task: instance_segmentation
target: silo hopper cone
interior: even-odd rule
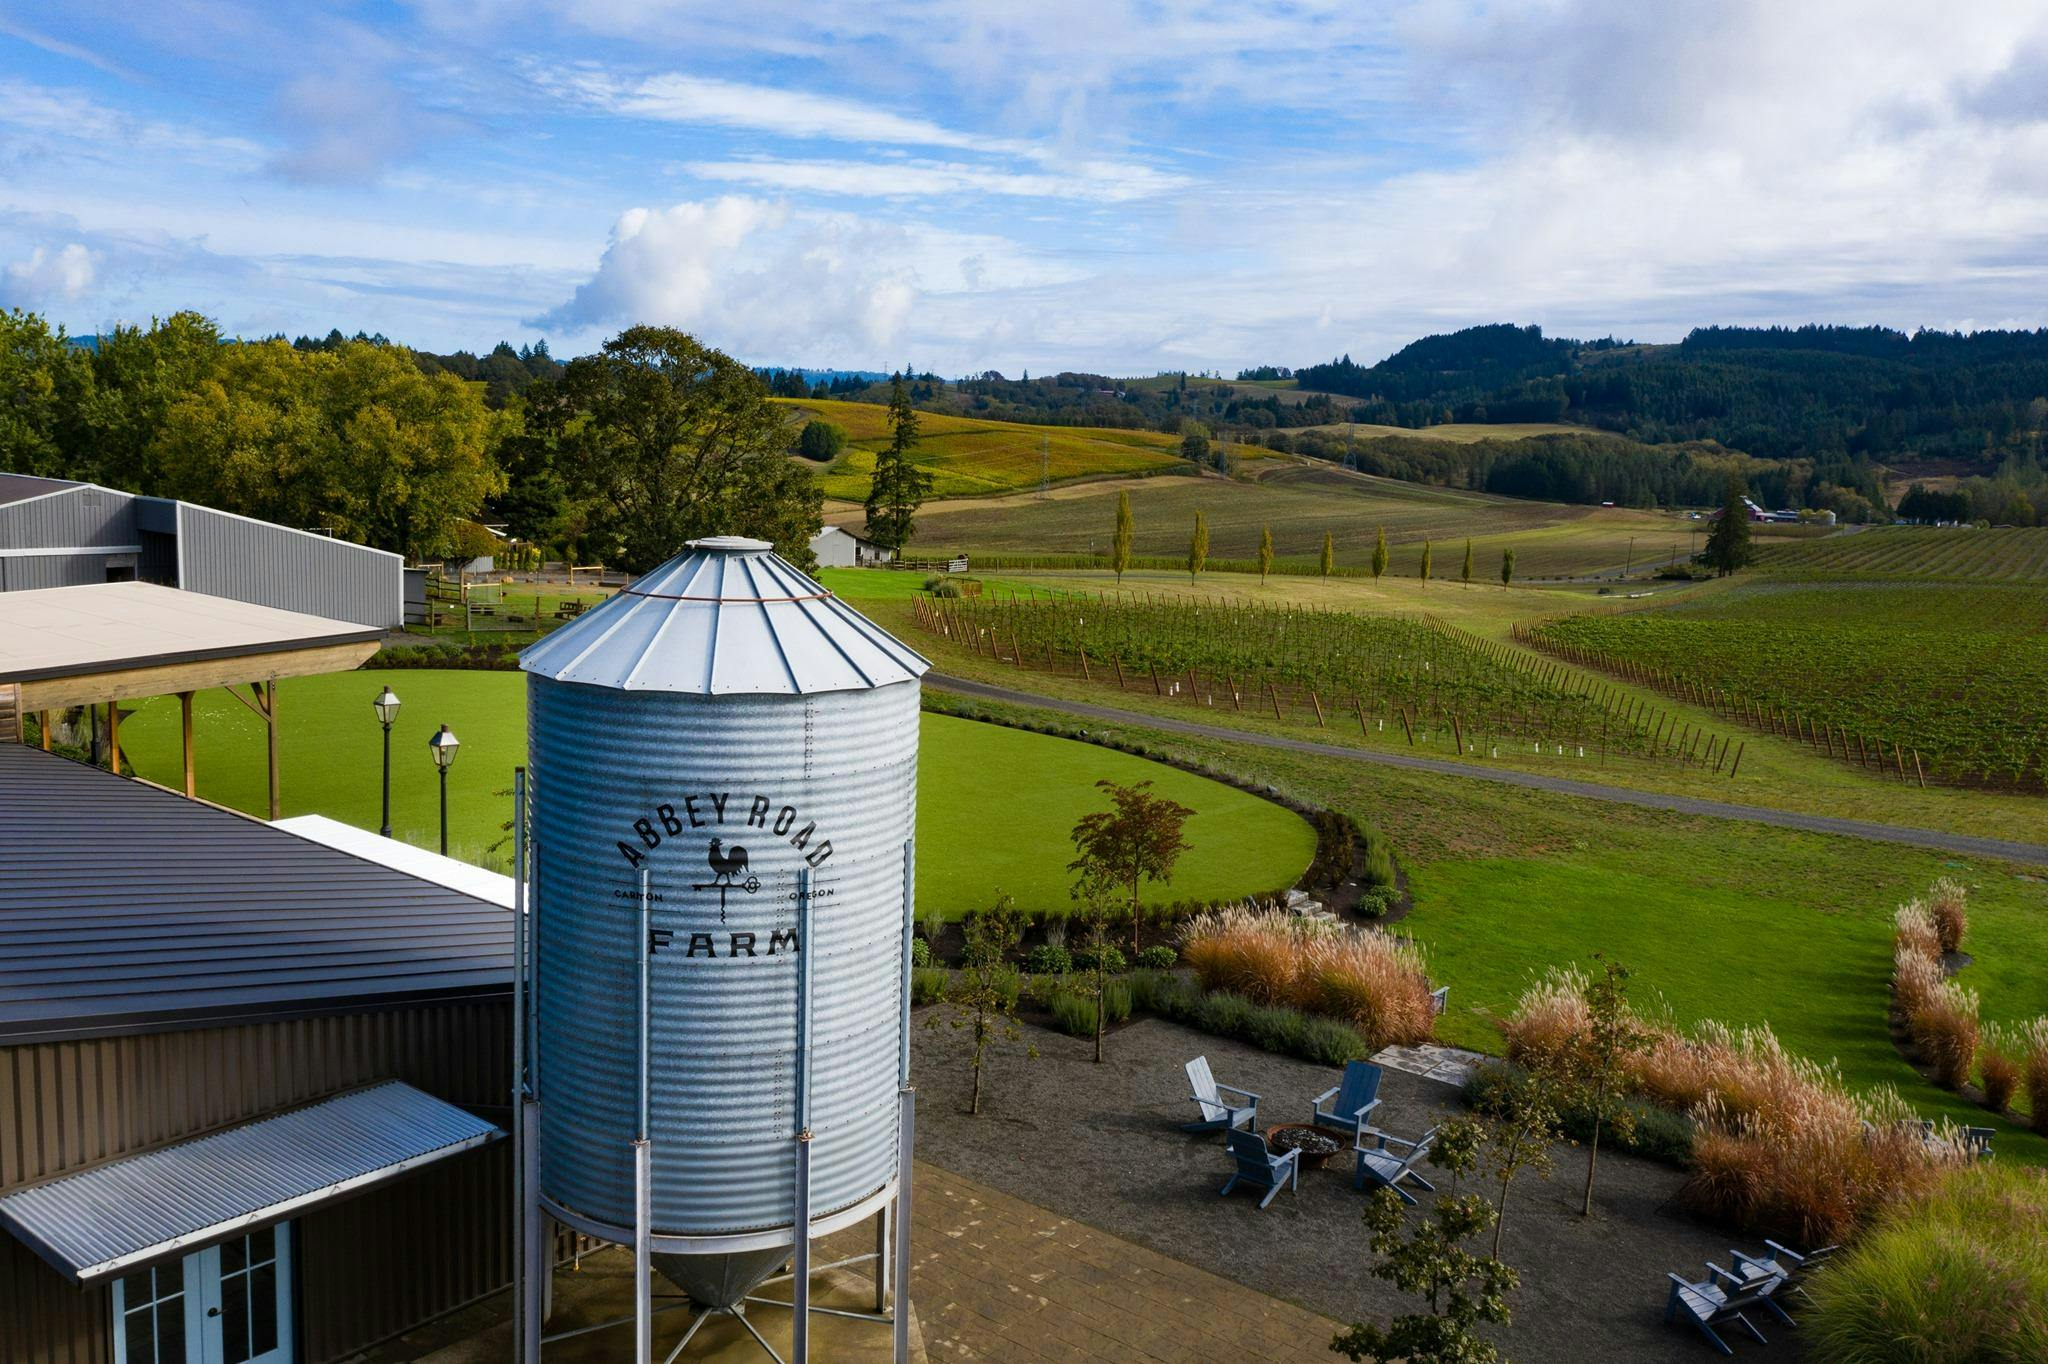
[[[700,1308],[730,1310],[787,1262],[792,1252],[789,1245],[736,1253],[690,1255],[654,1254],[651,1259],[656,1269],[679,1288]]]

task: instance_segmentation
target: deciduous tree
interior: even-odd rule
[[[1266,585],[1268,575],[1272,567],[1274,556],[1272,536],[1269,526],[1263,526],[1257,554],[1257,559],[1262,587]]]
[[[1495,1364],[1501,1357],[1497,1348],[1478,1333],[1482,1324],[1510,1321],[1507,1297],[1519,1283],[1516,1272],[1496,1259],[1478,1255],[1464,1244],[1493,1222],[1494,1212],[1479,1195],[1441,1195],[1411,1228],[1403,1202],[1391,1189],[1376,1189],[1364,1216],[1373,1252],[1382,1258],[1369,1272],[1426,1301],[1427,1311],[1398,1316],[1386,1325],[1358,1322],[1332,1339],[1330,1350],[1351,1360],[1387,1364]]]
[[[1017,1041],[1021,1036],[1015,1013],[1018,997],[1017,970],[1007,959],[1022,937],[1025,921],[1011,897],[1003,896],[992,906],[970,912],[962,921],[964,940],[962,968],[945,995],[951,1028],[967,1032],[972,1079],[970,1113],[979,1116],[985,1064],[992,1047],[998,1040]],[[1036,1056],[1035,1046],[1027,1054]]]
[[[1580,1044],[1567,1052],[1562,1072],[1574,1106],[1588,1112],[1593,1119],[1581,1215],[1591,1216],[1600,1139],[1604,1127],[1624,1138],[1633,1130],[1634,1116],[1625,1101],[1629,1058],[1649,1049],[1655,1037],[1638,1027],[1627,997],[1628,969],[1596,953],[1603,969],[1587,988],[1588,1026]]]
[[[1326,530],[1323,540],[1320,562],[1320,572],[1322,577],[1328,578],[1333,575],[1335,566],[1334,545],[1333,536],[1330,531]]]
[[[1375,544],[1371,561],[1371,569],[1376,584],[1389,566],[1390,556],[1384,528],[1380,527],[1377,531]]]
[[[1169,884],[1175,864],[1187,846],[1182,836],[1185,822],[1195,812],[1166,797],[1151,794],[1149,780],[1126,786],[1103,778],[1095,784],[1110,797],[1111,809],[1085,814],[1070,831],[1078,855],[1068,866],[1082,886],[1115,887],[1126,897],[1131,917],[1133,959],[1139,951],[1142,916],[1140,885],[1144,879]]]
[[[1112,540],[1111,564],[1119,587],[1122,577],[1131,565],[1134,531],[1134,524],[1128,491],[1119,490],[1115,523]]]
[[[1203,513],[1197,510],[1194,517],[1194,525],[1187,557],[1187,567],[1193,584],[1205,567],[1209,541],[1208,531]]]

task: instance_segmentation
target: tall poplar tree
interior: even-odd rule
[[[1466,543],[1462,569],[1462,581],[1469,586],[1473,577],[1474,566],[1472,541],[1468,538]]]
[[[932,474],[911,461],[909,456],[918,439],[918,417],[900,373],[893,380],[887,417],[892,431],[890,445],[878,454],[866,505],[866,536],[879,546],[899,553],[912,537],[914,515],[932,489]]]
[[[1261,538],[1257,554],[1257,559],[1261,580],[1261,586],[1265,586],[1274,559],[1273,542],[1269,526],[1263,526],[1261,534]]]
[[[1383,575],[1389,566],[1390,556],[1384,528],[1380,527],[1377,532],[1376,540],[1371,561],[1371,568],[1376,584]]]
[[[1132,512],[1127,491],[1119,491],[1112,545],[1111,565],[1120,586],[1122,576],[1131,566],[1134,525]]]
[[[1432,568],[1432,549],[1431,542],[1426,538],[1421,556],[1419,571],[1419,577],[1425,585],[1431,576]]]
[[[1335,567],[1334,556],[1334,545],[1332,533],[1326,530],[1323,541],[1320,564],[1321,575],[1325,578],[1332,576]]]
[[[1197,510],[1187,558],[1187,566],[1191,576],[1191,585],[1204,568],[1208,551],[1209,539],[1208,531],[1203,513]]]

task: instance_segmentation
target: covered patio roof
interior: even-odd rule
[[[149,1262],[292,1216],[505,1135],[495,1125],[401,1082],[388,1081],[0,1196],[0,1223],[62,1273],[80,1284],[98,1283]]]

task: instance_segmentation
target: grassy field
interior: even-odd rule
[[[1424,945],[1432,979],[1452,989],[1438,1035],[1447,1041],[1497,1053],[1500,1041],[1490,1022],[1550,965],[1589,964],[1597,951],[1633,970],[1633,994],[1687,1025],[1709,1017],[1737,1025],[1769,1023],[1792,1048],[1817,1060],[1836,1060],[1853,1086],[1894,1085],[1922,1113],[1985,1125],[1989,1114],[1922,1080],[1893,1048],[1886,1028],[1892,908],[1942,874],[1960,877],[1971,889],[1971,964],[1960,979],[1981,994],[1985,1018],[2016,1021],[2048,1012],[2048,883],[2028,869],[1754,825],[1646,811],[1436,776],[1337,764],[1313,757],[1093,722],[1090,729],[1121,734],[1348,812],[1390,836],[1415,901],[1397,929]],[[2048,1142],[2002,1122],[1997,1145],[2006,1155],[2048,1164]]]
[[[1303,820],[1280,806],[1215,782],[1095,746],[938,716],[926,716],[921,737],[918,905],[952,915],[1007,893],[1032,910],[1067,907],[1069,831],[1081,814],[1102,804],[1094,780],[1153,781],[1157,790],[1197,810],[1186,829],[1190,847],[1172,884],[1158,891],[1160,901],[1219,898],[1271,891],[1292,883],[1314,855],[1314,835]],[[525,760],[524,675],[489,671],[394,670],[289,680],[280,687],[282,793],[286,815],[320,813],[367,829],[379,826],[380,735],[369,702],[387,682],[404,702],[393,750],[393,824],[398,837],[430,847],[438,838],[438,791],[426,740],[439,723],[449,723],[462,742],[450,779],[451,851],[486,866],[510,863],[501,825],[510,819],[511,768]],[[223,804],[260,813],[265,799],[262,738],[256,718],[231,697],[203,692],[195,705],[200,795]],[[178,711],[175,697],[149,701],[122,726],[123,749],[139,774],[160,781],[177,779]]]
[[[2048,528],[1888,527],[1873,527],[1816,541],[1783,543],[1762,548],[1756,567],[1772,574],[1826,579],[1881,578],[1950,581],[1987,580],[2041,582],[2048,579]]]
[[[963,550],[971,554],[1081,554],[1106,552],[1114,523],[1116,492],[1130,492],[1139,556],[1184,556],[1195,510],[1208,519],[1211,557],[1243,559],[1254,555],[1262,528],[1271,527],[1278,556],[1304,565],[1317,558],[1325,531],[1332,533],[1340,567],[1368,567],[1377,531],[1384,528],[1393,552],[1392,574],[1415,576],[1424,539],[1433,541],[1433,574],[1441,579],[1459,574],[1465,539],[1472,538],[1476,577],[1496,582],[1503,549],[1516,548],[1518,575],[1524,578],[1574,576],[1642,568],[1690,555],[1701,524],[1658,512],[1534,502],[1353,474],[1330,466],[1276,465],[1248,481],[1180,478],[1062,488],[1046,499],[1028,495],[926,506],[916,523],[915,553]]]
[[[1044,476],[1055,482],[1177,472],[1189,467],[1179,454],[1179,438],[1151,431],[1028,425],[919,413],[920,438],[912,460],[933,473],[933,496],[943,498],[990,495],[1037,487]],[[800,419],[823,418],[848,431],[848,448],[818,476],[827,496],[857,502],[866,498],[877,452],[890,443],[886,407],[868,403],[806,399],[778,401]]]
[[[1412,428],[1365,423],[1333,423],[1303,429],[1341,436],[1348,435],[1359,438],[1388,436],[1449,441],[1455,443],[1473,443],[1483,440],[1513,440],[1548,434],[1587,434],[1590,428],[1561,423],[1447,423],[1428,427]]]

